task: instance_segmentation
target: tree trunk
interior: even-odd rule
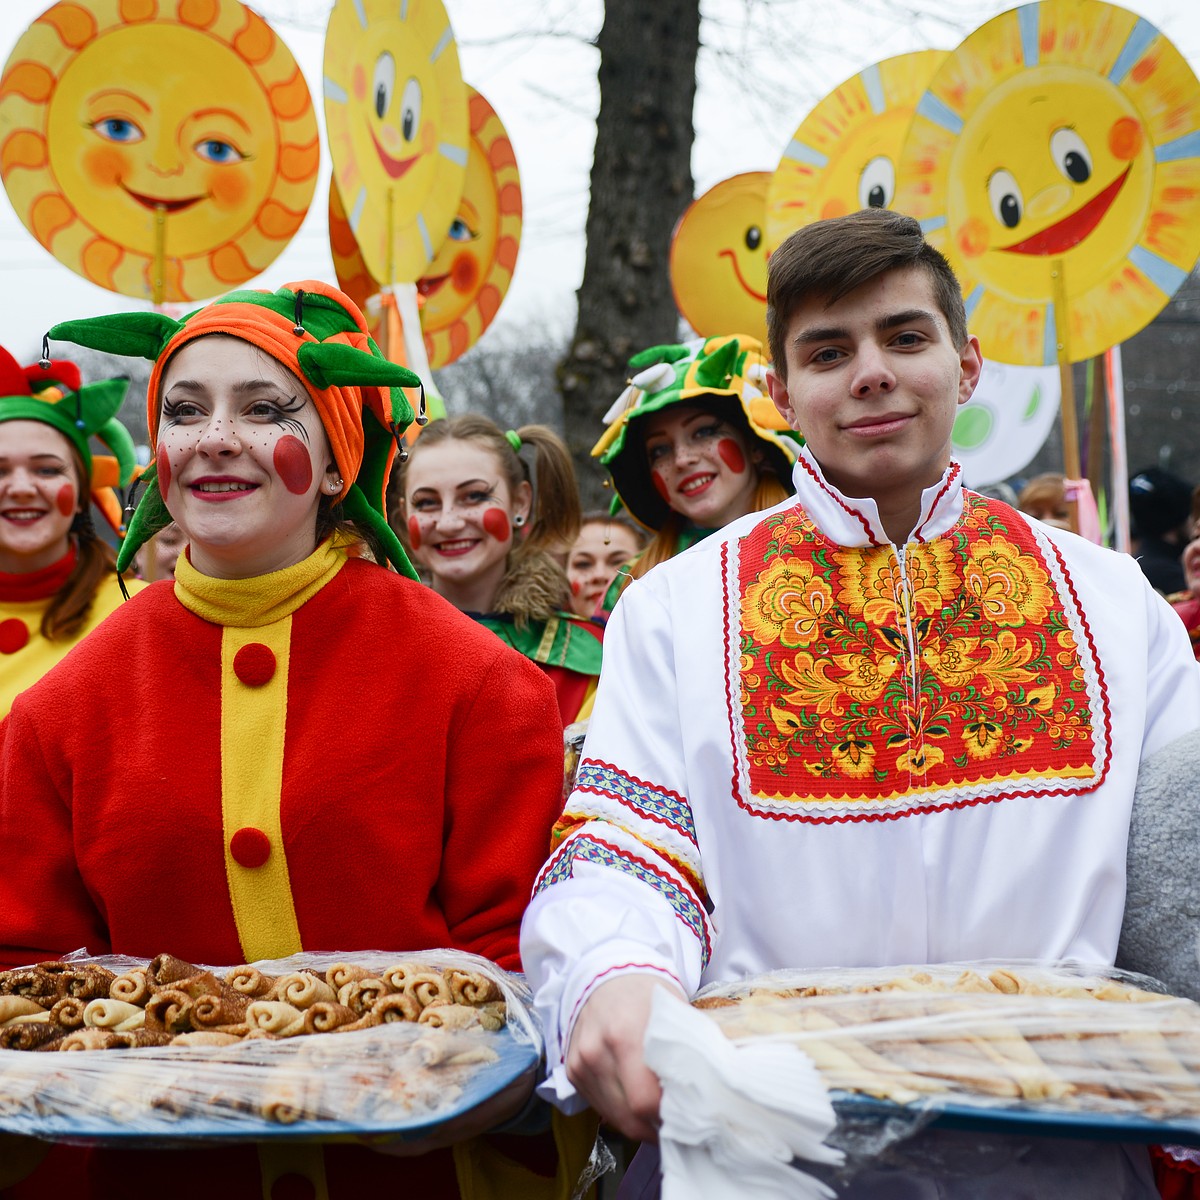
[[[700,23],[699,0],[606,0],[604,22],[598,41],[601,57],[598,75],[600,100],[591,182],[584,275],[578,294],[578,316],[573,341],[558,371],[567,440],[574,459],[586,508],[608,501],[602,488],[603,473],[588,452],[603,431],[601,418],[625,385],[627,358],[649,345],[676,340],[679,321],[668,274],[669,244],[674,225],[692,198],[693,106]]]

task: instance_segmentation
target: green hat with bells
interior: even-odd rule
[[[348,296],[325,283],[310,280],[284,286],[275,292],[244,290],[231,293],[177,320],[158,312],[133,312],[60,323],[47,336],[114,353],[154,360],[148,390],[148,429],[156,441],[163,370],[174,353],[192,339],[213,334],[228,334],[261,348],[300,378],[316,408],[347,488],[337,497],[347,518],[376,535],[396,570],[416,580],[416,573],[386,519],[385,490],[393,461],[405,431],[415,415],[401,388],[421,389],[419,425],[425,423],[423,387],[417,374],[386,359],[367,331],[364,317]],[[118,571],[126,570],[140,546],[172,521],[158,486],[156,466],[150,466],[141,477],[147,488],[134,514],[118,558]]]
[[[680,344],[653,345],[628,361],[632,378],[604,419],[608,428],[591,452],[609,470],[615,492],[613,512],[624,506],[638,522],[655,531],[661,528],[673,511],[654,486],[644,444],[644,418],[681,403],[704,408],[749,436],[751,449],[762,452],[765,466],[786,485],[796,458],[797,436],[783,425],[765,391],[766,362],[760,342],[748,337],[721,336]]]

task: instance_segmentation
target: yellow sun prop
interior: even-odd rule
[[[774,249],[794,230],[817,220],[837,217],[868,207],[891,207],[896,192],[896,167],[915,107],[947,53],[931,50],[895,56],[872,65],[845,81],[819,102],[798,127],[770,181],[767,197],[766,238],[768,249]]]
[[[419,317],[430,368],[438,369],[454,361],[474,345],[493,320],[507,292],[517,257],[522,225],[522,199],[517,165],[510,141],[499,118],[485,98],[469,86],[470,137],[465,185],[454,221],[424,276],[416,282],[423,300]],[[366,267],[336,190],[331,184],[329,209],[330,243],[339,285],[362,307],[381,286]]]
[[[677,307],[694,331],[703,337],[742,333],[765,343],[767,261],[764,233],[768,172],[747,172],[719,182],[694,201],[684,212],[673,233],[669,257],[670,278]]]
[[[486,98],[469,88],[470,143],[465,183],[457,214],[439,252],[416,285],[423,298],[421,320],[430,366],[437,369],[455,360],[475,343],[492,322],[508,290],[517,257],[522,227],[522,196],[515,154],[504,126]]]
[[[59,261],[87,279],[118,293],[143,298],[155,294],[156,254],[163,256],[162,300],[197,301],[221,293],[257,275],[273,261],[300,227],[312,198],[319,162],[318,130],[308,88],[292,55],[263,20],[236,0],[74,0],[51,6],[19,39],[0,79],[0,173],[14,208],[28,229]]]
[[[425,272],[453,219],[463,188],[467,159],[467,98],[452,30],[442,0],[337,0],[329,18],[324,57],[324,104],[335,182],[353,233],[369,272],[382,283],[413,282]]]
[[[1001,14],[968,36],[937,72],[918,106],[901,159],[899,185],[894,207],[919,219],[930,241],[947,255],[961,281],[972,331],[979,335],[985,356],[1009,363],[1035,365],[1056,362],[1054,263],[1062,262],[1066,318],[1066,357],[1083,360],[1135,334],[1160,311],[1187,276],[1200,251],[1200,84],[1182,56],[1159,30],[1133,13],[1097,0],[1047,0]]]

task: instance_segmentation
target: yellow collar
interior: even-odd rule
[[[186,554],[180,556],[175,569],[175,596],[185,607],[206,621],[219,625],[246,628],[262,627],[283,619],[293,613],[332,580],[348,559],[344,551],[328,538],[307,558],[291,567],[264,575],[242,579],[217,579],[201,574],[190,562]]]

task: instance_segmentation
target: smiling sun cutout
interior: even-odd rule
[[[157,239],[163,239],[163,300],[201,300],[233,288],[265,270],[297,231],[311,201],[319,163],[318,129],[307,86],[292,55],[264,21],[236,0],[72,0],[50,7],[19,39],[0,79],[0,175],[17,214],[36,239],[67,267],[104,288],[141,299],[153,294]]]
[[[743,333],[765,342],[767,260],[764,230],[769,172],[747,172],[719,182],[690,204],[675,226],[669,253],[669,272],[677,309],[696,333],[703,337]]]
[[[336,186],[356,241],[371,276],[385,283],[414,282],[425,273],[453,220],[463,189],[467,160],[467,97],[450,22],[441,0],[337,0],[329,18],[324,57],[324,105]]]
[[[1062,262],[1065,291],[1067,357],[1079,362],[1135,334],[1161,310],[1189,273],[1200,249],[1200,84],[1179,52],[1156,27],[1124,9],[1094,0],[1047,0],[1003,13],[969,35],[937,72],[918,106],[902,156],[895,208],[919,219],[929,240],[948,257],[962,284],[971,330],[979,336],[985,357],[1031,366],[1056,362],[1053,264]]]
[[[815,221],[841,216],[868,207],[891,207],[896,191],[896,167],[914,110],[946,53],[932,50],[895,56],[867,67],[825,96],[799,125],[771,179],[767,197],[766,236],[768,249],[774,249],[794,230]]]
[[[455,217],[436,255],[415,286],[423,298],[420,319],[429,366],[435,370],[454,362],[476,342],[491,323],[507,293],[518,253],[522,224],[522,196],[515,154],[504,126],[487,100],[468,84],[470,127],[469,153],[464,188]],[[331,183],[329,203],[330,246],[339,285],[366,312],[368,297],[382,290],[362,257],[336,189]]]

